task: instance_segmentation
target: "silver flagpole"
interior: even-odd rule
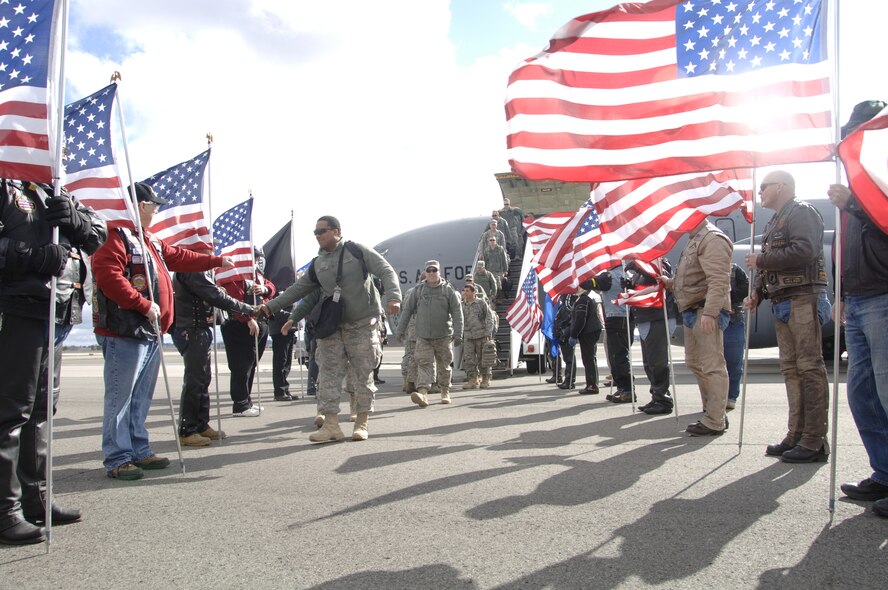
[[[213,315],[212,332],[213,350],[214,372],[213,379],[215,386],[215,393],[217,413],[217,422],[218,442],[221,446],[223,438],[219,374],[217,336],[217,309],[213,308]],[[212,210],[211,163],[208,158],[207,167],[207,197],[208,215],[210,220],[209,227],[209,235],[211,246],[215,252],[215,244],[212,219],[213,220]],[[207,133],[206,136],[208,148],[211,150],[213,139],[212,133]]]
[[[740,399],[740,418],[738,442],[738,453],[742,451],[745,418],[746,398],[746,388],[748,380],[748,372],[749,342],[751,334],[752,316],[757,311],[753,309],[746,312],[746,318],[743,369],[743,376]],[[755,198],[754,194],[751,200],[752,210],[752,220],[750,232],[750,254],[755,252],[755,225],[756,211]],[[756,269],[750,269],[749,278],[749,285],[747,297],[751,297],[754,290],[755,277]],[[757,169],[753,169],[753,194],[757,186]]]
[[[257,397],[257,404],[260,416],[263,410],[261,402],[261,385],[259,361],[259,329],[254,337],[254,348],[255,368],[254,372],[255,376]],[[251,208],[250,223],[250,247],[252,266],[253,285],[256,286],[258,279],[256,269],[255,246],[253,242],[253,217]],[[256,294],[254,290],[252,294],[253,298],[253,305],[256,306]],[[253,199],[252,191],[250,189],[249,194],[250,199]],[[257,327],[258,329],[258,319],[256,319]],[[253,205],[256,205],[254,200]]]
[[[628,351],[630,375],[631,395],[631,407],[633,415],[636,411],[636,404],[635,381],[633,368],[632,341],[631,312],[630,307],[627,303],[625,306],[626,316]],[[629,289],[625,288],[622,292],[627,293]],[[625,277],[622,271],[621,273],[621,277]],[[612,388],[614,382],[612,374]],[[621,271],[622,267],[622,260],[621,263]]]
[[[50,298],[48,316],[47,357],[47,376],[45,380],[46,394],[47,449],[46,470],[45,511],[44,518],[46,534],[46,554],[50,554],[52,537],[53,463],[53,420],[55,381],[55,329],[57,278],[53,274],[50,285]],[[60,4],[61,15],[59,20],[60,30],[59,71],[56,120],[56,144],[53,156],[53,194],[56,198],[61,195],[62,158],[64,141],[63,137],[65,101],[65,64],[68,18],[68,0],[63,0]],[[52,227],[52,244],[59,245],[59,227]],[[51,45],[50,52],[55,49]]]
[[[307,398],[302,362],[305,339],[304,329],[302,333],[302,338],[299,338],[299,329],[297,323],[296,328],[296,337],[298,360],[300,386],[299,387],[303,399]],[[294,234],[295,219],[293,209],[291,209],[290,236],[291,248],[290,246],[291,263],[294,273],[294,283],[297,278],[295,275],[296,254]]]
[[[673,358],[671,350],[671,340],[672,334],[669,328],[666,292],[665,288],[661,286],[663,293],[663,309],[665,328],[667,335],[667,341],[666,339],[668,361],[673,398],[673,408],[675,412],[675,417],[677,424],[679,421],[679,411],[677,403],[677,388],[675,378],[675,372]],[[659,259],[660,272],[664,270],[663,260],[661,256]]]
[[[152,284],[149,267],[153,262],[153,258],[146,246],[143,228],[141,222],[138,202],[136,195],[129,155],[125,129],[124,115],[120,99],[120,90],[118,85],[118,90],[115,94],[115,101],[117,105],[129,181],[130,197],[133,205],[134,217],[139,240],[144,256],[148,281],[146,279],[149,301],[156,302]],[[172,425],[182,476],[186,475],[184,460],[178,434],[178,427],[173,404],[166,364],[163,352],[163,336],[158,316],[153,323],[157,337],[157,344]],[[115,72],[112,76],[112,83],[121,80],[120,72]],[[160,272],[161,268],[155,268],[156,273]],[[157,253],[161,263],[164,262]]]

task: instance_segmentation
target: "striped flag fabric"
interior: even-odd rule
[[[573,19],[556,32],[546,50],[520,64],[510,75],[506,99],[509,158],[513,171],[530,180],[607,181],[675,175],[691,172],[827,160],[832,158],[834,139],[827,32],[827,0],[747,0],[740,2],[717,0],[654,0],[628,3]]]
[[[544,215],[529,223],[525,223],[525,229],[527,236],[527,242],[531,249],[531,256],[536,257],[541,248],[543,248],[553,234],[574,216],[574,212],[556,212],[550,214]]]
[[[594,208],[590,207],[588,201],[574,215],[550,240],[549,244],[554,244],[554,248],[559,248],[558,244],[563,242],[568,246],[559,250],[560,254],[556,257],[543,260],[547,252],[546,248],[540,251],[541,259],[536,265],[544,290],[554,298],[558,295],[575,292],[580,282],[590,274],[594,275],[613,266],[613,262],[604,248],[599,217]],[[597,266],[588,264],[597,259]]]
[[[210,155],[209,149],[194,158],[173,166],[142,181],[152,186],[157,195],[170,201],[169,205],[162,205],[155,215],[150,231],[168,244],[194,250],[213,250],[207,219],[204,212],[203,189],[203,181]]]
[[[57,102],[60,55],[60,13],[54,0],[32,0],[25,6],[20,2],[0,2],[0,50],[2,61],[0,72],[0,177],[38,182],[52,183],[58,122],[55,115]]]
[[[251,218],[254,198],[250,197],[245,201],[226,211],[213,222],[214,250],[216,255],[232,257],[234,264],[233,268],[216,272],[215,279],[219,284],[241,278],[252,278],[254,274],[253,246],[251,235]]]
[[[130,202],[123,188],[112,147],[111,122],[117,84],[112,84],[84,98],[66,106],[64,127],[65,154],[63,161],[65,172],[64,187],[82,203],[93,208],[109,227],[135,228],[134,213]]]
[[[617,305],[628,305],[633,307],[646,308],[659,308],[663,306],[664,302],[664,290],[658,285],[653,285],[639,290],[629,290],[619,293],[613,302]]]
[[[541,326],[542,315],[537,296],[537,273],[531,268],[522,282],[516,298],[506,311],[505,316],[512,329],[516,331],[524,342],[531,342],[534,336]]]
[[[881,111],[877,116],[860,126],[846,137],[839,145],[838,152],[846,171],[850,187],[857,201],[870,218],[884,233],[888,234],[888,108]]]

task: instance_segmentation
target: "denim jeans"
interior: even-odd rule
[[[145,424],[150,407],[159,371],[160,359],[157,341],[118,337],[106,337],[103,342],[105,395],[102,434],[103,463],[107,471],[125,463],[144,460],[153,454],[148,443],[148,433]]]
[[[745,318],[742,313],[736,321],[732,320],[724,332],[724,353],[729,379],[728,399],[734,401],[738,399],[740,392],[740,386],[742,381],[745,339]]]
[[[849,359],[847,382],[847,390],[849,405],[873,471],[872,479],[883,485],[888,485],[888,332],[885,321],[888,316],[888,294],[865,297],[845,296],[846,341]]]

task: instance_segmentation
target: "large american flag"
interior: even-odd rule
[[[109,227],[135,227],[130,201],[123,190],[117,165],[112,148],[111,129],[111,119],[117,84],[112,84],[95,93],[66,106],[64,127],[65,153],[63,160],[66,173],[64,186],[85,205],[92,207],[107,223]]]
[[[55,113],[59,74],[57,67],[60,35],[58,29],[59,13],[53,0],[36,0],[12,3],[7,0],[0,4],[0,98],[0,177],[41,182],[52,182],[55,155],[52,149],[56,142],[57,124]]]
[[[522,63],[510,76],[506,100],[509,152],[512,169],[525,178],[570,181],[604,181],[674,175],[686,172],[755,167],[785,163],[826,160],[832,156],[834,139],[827,40],[826,0],[655,0],[645,3],[628,3],[574,19],[557,31],[546,50]]]
[[[218,256],[231,256],[234,262],[234,268],[216,272],[215,278],[217,283],[227,282],[242,277],[249,278],[253,277],[254,270],[253,247],[251,236],[251,219],[253,203],[253,198],[251,197],[220,215],[213,224],[214,251]]]
[[[154,235],[162,239],[168,244],[196,250],[213,249],[207,220],[203,207],[203,181],[210,155],[209,149],[194,158],[171,167],[142,181],[152,186],[158,196],[169,200],[170,204],[161,206],[155,215],[150,229]]]
[[[512,329],[518,332],[524,342],[530,342],[540,327],[542,316],[537,296],[537,273],[531,268],[528,272],[515,299],[506,311],[505,316]]]
[[[863,124],[845,138],[838,147],[839,155],[845,167],[850,186],[857,201],[868,215],[881,229],[884,233],[888,234],[888,107],[874,118]]]

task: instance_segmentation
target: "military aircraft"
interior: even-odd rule
[[[442,264],[442,276],[458,290],[464,285],[466,275],[471,273],[478,249],[480,237],[490,218],[484,216],[442,222],[411,230],[392,237],[377,244],[374,248],[386,258],[396,271],[402,290],[405,291],[416,284],[426,261],[434,259]],[[710,219],[734,241],[734,261],[745,269],[744,255],[749,251],[750,225],[738,211],[729,216]],[[751,317],[750,348],[767,348],[776,346],[776,334],[771,306],[763,303]],[[835,209],[828,199],[807,200],[821,213],[825,224],[824,253],[828,271],[831,275],[831,246],[835,225]],[[755,249],[760,250],[763,229],[775,212],[759,207],[756,212]],[[830,321],[823,329],[824,353],[827,358],[832,357],[833,341],[833,325]],[[666,257],[675,267],[688,238],[682,237]],[[673,343],[679,345],[683,343],[681,330],[676,330]],[[830,293],[833,279],[830,275]]]

